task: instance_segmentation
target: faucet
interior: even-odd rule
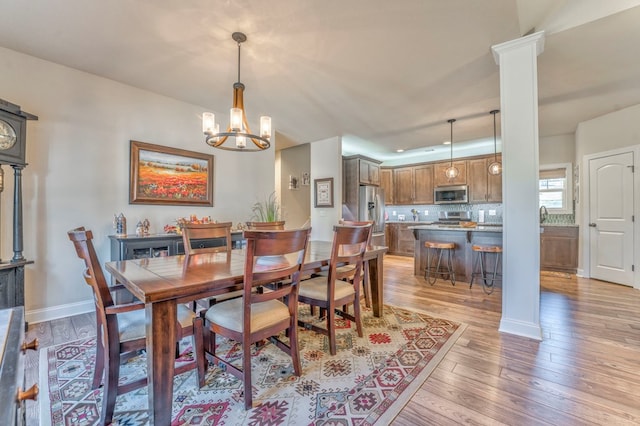
[[[540,208],[540,223],[542,223],[547,219],[548,213],[546,206],[542,205]]]

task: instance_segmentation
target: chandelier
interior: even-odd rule
[[[494,175],[500,175],[502,172],[502,164],[497,159],[496,126],[496,115],[500,110],[493,110],[489,113],[493,115],[494,140],[494,161],[488,166],[488,170],[489,174]]]
[[[457,120],[455,119],[446,120],[450,123],[451,132],[450,133],[450,148],[451,152],[450,159],[450,166],[445,169],[445,176],[450,180],[454,179],[459,175],[459,170],[455,167],[454,167],[452,162],[453,158],[453,123]]]
[[[232,39],[237,42],[238,50],[238,80],[233,86],[233,106],[230,110],[230,123],[226,131],[220,132],[219,124],[215,123],[215,115],[209,111],[202,114],[203,132],[206,136],[206,143],[213,147],[225,150],[251,152],[267,150],[270,146],[271,130],[271,118],[267,116],[260,116],[260,131],[259,135],[252,134],[248,124],[243,101],[244,84],[240,82],[240,57],[241,43],[245,42],[247,38],[245,34],[240,32],[233,32]],[[230,137],[235,141],[235,145],[231,143],[226,145],[225,144]],[[247,139],[249,139],[255,146],[247,147]]]

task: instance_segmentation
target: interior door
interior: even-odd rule
[[[629,152],[590,160],[589,165],[590,189],[589,220],[590,254],[590,276],[593,278],[631,286],[633,285],[633,213],[633,193],[633,153]]]

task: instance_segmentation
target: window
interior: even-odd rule
[[[563,164],[556,164],[541,166],[539,173],[539,205],[546,207],[549,213],[558,214],[573,214],[572,191],[572,167],[571,163],[565,163]]]

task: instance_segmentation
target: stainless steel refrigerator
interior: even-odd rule
[[[383,189],[376,186],[360,186],[359,193],[358,221],[374,221],[372,240],[376,245],[384,245],[385,219],[385,198]]]

